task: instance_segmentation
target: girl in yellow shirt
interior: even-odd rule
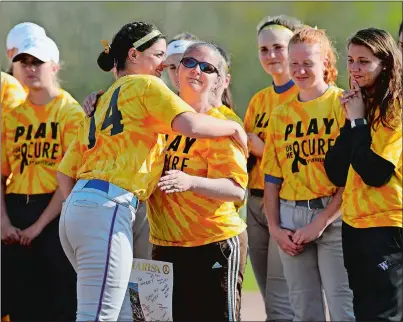
[[[264,298],[267,320],[292,320],[294,316],[289,302],[288,289],[278,251],[278,247],[275,239],[271,238],[263,205],[264,174],[260,166],[263,154],[266,130],[272,111],[279,105],[297,95],[298,90],[291,78],[288,65],[288,43],[296,30],[302,27],[302,23],[294,18],[285,16],[265,17],[257,26],[257,36],[259,59],[263,70],[273,78],[273,84],[256,93],[251,100],[245,115],[244,124],[248,134],[251,153],[248,160],[249,180],[249,193],[247,205],[247,222],[249,253],[254,273],[261,293]]]
[[[80,106],[72,96],[60,88],[57,82],[57,73],[59,69],[59,51],[53,40],[44,36],[43,38],[27,38],[13,60],[21,65],[21,74],[24,84],[30,89],[27,99],[23,104],[8,111],[4,116],[2,142],[2,205],[1,209],[2,227],[2,241],[6,244],[2,253],[3,270],[8,272],[8,276],[3,282],[12,284],[7,288],[7,297],[11,303],[10,315],[12,320],[36,320],[40,319],[61,320],[69,320],[74,319],[76,308],[76,294],[75,290],[76,276],[61,247],[58,231],[59,216],[62,205],[62,195],[56,180],[56,169],[76,133],[79,124],[84,115]],[[11,182],[6,186],[6,179],[12,174]]]
[[[152,25],[142,22],[132,22],[123,26],[110,45],[106,45],[98,60],[99,67],[108,72],[115,66],[118,78],[99,100],[96,111],[90,119],[85,119],[59,168],[58,178],[65,197],[68,197],[62,211],[60,227],[62,245],[78,276],[78,301],[77,320],[97,320],[104,321],[133,319],[129,300],[128,285],[132,262],[132,225],[139,199],[145,202],[154,190],[164,165],[164,142],[159,133],[170,134],[174,131],[194,138],[232,136],[247,150],[246,134],[238,123],[199,114],[175,94],[160,80],[166,48],[165,37]]]
[[[337,77],[335,52],[324,30],[305,28],[292,37],[289,44],[289,64],[291,76],[298,88],[298,95],[278,107],[272,112],[268,127],[262,164],[265,175],[265,208],[271,235],[278,243],[285,276],[290,292],[290,301],[296,321],[325,321],[322,288],[326,297],[331,320],[340,321],[353,321],[352,296],[343,262],[341,238],[341,223],[339,211],[342,191],[327,178],[323,164],[326,151],[332,146],[344,122],[344,115],[338,98],[343,91],[332,85]]]
[[[358,321],[373,321],[378,320],[401,321],[403,316],[402,303],[403,270],[402,265],[402,126],[402,57],[392,36],[386,31],[374,27],[358,31],[348,41],[348,58],[347,65],[352,89],[345,92],[341,99],[347,120],[335,144],[326,154],[325,165],[328,176],[333,183],[341,187],[345,187],[341,209],[343,224],[342,230],[344,261],[354,298],[354,312]]]

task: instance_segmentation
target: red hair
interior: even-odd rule
[[[314,45],[315,44],[319,44],[323,55],[327,61],[327,67],[324,73],[324,81],[328,84],[335,84],[338,74],[336,66],[336,52],[330,40],[326,34],[325,30],[310,27],[306,27],[297,32],[291,39],[289,43],[290,45],[292,44],[305,43]]]

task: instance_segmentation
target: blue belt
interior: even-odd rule
[[[99,190],[108,194],[109,190],[109,187],[110,183],[106,181],[98,179],[91,179],[93,180],[89,180],[84,187],[84,188],[88,188],[95,189]],[[133,197],[130,203],[135,209],[137,206],[138,201],[137,197],[133,195]]]

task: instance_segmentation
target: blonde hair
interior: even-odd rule
[[[61,85],[62,81],[59,76],[60,71],[62,68],[64,64],[64,62],[63,61],[59,61],[59,63],[51,62],[54,64],[58,66],[58,71],[55,73],[53,81],[55,86],[59,88],[61,88]]]
[[[320,44],[321,52],[327,61],[328,62],[327,67],[324,73],[324,81],[328,84],[335,84],[336,79],[337,81],[338,72],[336,67],[337,55],[332,43],[326,34],[325,30],[310,27],[306,27],[296,33],[290,40],[289,44],[307,43],[308,44]]]

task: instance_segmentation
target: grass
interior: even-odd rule
[[[253,271],[250,260],[250,258],[248,258],[247,263],[245,270],[245,274],[244,278],[243,285],[242,289],[246,291],[259,291],[258,287]]]

